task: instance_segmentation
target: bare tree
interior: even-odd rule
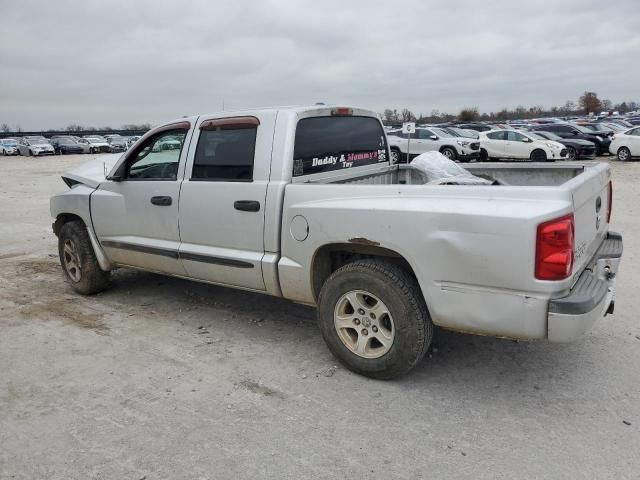
[[[0,126],[0,130],[5,133],[10,132],[11,130],[10,126],[6,123],[4,123]]]

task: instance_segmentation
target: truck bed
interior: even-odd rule
[[[570,163],[565,162],[561,164],[533,163],[504,165],[504,163],[481,163],[464,165],[465,169],[477,176],[491,180],[496,180],[500,185],[519,186],[559,186],[578,176],[588,168],[587,164],[575,162]],[[410,165],[403,165],[391,166],[382,171],[348,178],[333,179],[329,177],[323,181],[319,179],[317,183],[359,184],[378,185],[425,185],[428,181],[426,175]]]

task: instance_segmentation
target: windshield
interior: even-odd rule
[[[549,140],[558,141],[562,140],[562,138],[555,134],[551,132],[545,132],[536,132],[542,135]]]
[[[610,129],[616,132],[620,132],[625,130],[626,129],[622,126],[618,124],[610,123],[606,123],[605,126]]]
[[[458,128],[451,128],[451,130],[458,134],[458,135],[463,137],[476,139],[478,137],[477,132]]]
[[[430,130],[440,137],[450,137],[454,136],[456,137],[460,135],[458,135],[451,132],[446,129],[444,129],[436,127],[430,127]]]
[[[16,140],[12,139],[2,139],[4,140],[0,140],[0,143],[6,146],[16,146],[17,144]]]
[[[593,134],[593,130],[591,130],[580,125],[573,125],[573,127],[582,133],[589,134]]]
[[[26,137],[27,140],[31,143],[48,143],[48,142],[44,137],[40,137],[35,136],[31,137]]]
[[[531,138],[537,140],[546,140],[548,139],[543,136],[533,132],[527,132],[526,135]]]
[[[103,143],[106,141],[98,137],[90,137],[84,139],[91,143]]]

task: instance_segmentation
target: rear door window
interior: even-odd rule
[[[351,168],[380,163],[388,161],[386,137],[378,119],[372,117],[347,116],[343,117],[313,117],[300,120],[297,125],[293,158],[294,162],[293,177]]]

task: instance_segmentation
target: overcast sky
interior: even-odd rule
[[[575,101],[586,88],[614,102],[640,99],[640,0],[468,1],[240,1],[106,1],[54,1],[0,0],[0,122],[28,129],[63,127],[71,123],[117,127],[125,123],[157,123],[181,116],[222,110],[223,100],[226,110],[259,106],[323,102],[359,105],[376,109],[409,107],[416,113],[429,113],[433,109],[454,113],[467,106],[478,106],[482,112],[506,107],[563,104],[568,98]]]

